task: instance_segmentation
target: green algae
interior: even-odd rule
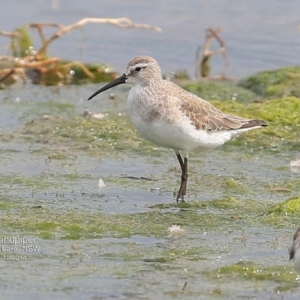
[[[50,151],[49,156],[48,154],[48,159],[49,161],[54,160],[64,160],[68,159],[69,161],[70,157],[70,154],[66,151]],[[45,154],[45,150],[43,151],[40,150],[39,152],[43,152],[41,153]],[[38,152],[37,150],[36,152]]]
[[[16,76],[10,76],[16,73],[18,75],[20,71],[24,82],[28,79],[34,84],[38,84],[46,86],[93,83],[112,81],[116,78],[116,74],[111,67],[105,64],[95,64],[89,63],[85,64],[79,61],[69,61],[56,57],[50,57],[47,53],[48,44],[51,40],[46,41],[42,31],[42,27],[36,24],[39,32],[43,38],[43,45],[40,50],[35,49],[33,41],[30,35],[29,28],[27,25],[18,28],[14,30],[14,34],[11,36],[10,49],[10,55],[16,59],[14,60],[10,60],[0,63],[0,70],[10,68],[11,71],[9,76],[2,81],[4,86],[8,86],[18,81]],[[20,70],[17,73],[15,69]],[[6,73],[4,72],[4,78]]]
[[[53,101],[46,101],[44,102],[39,102],[32,106],[28,107],[27,104],[20,104],[18,108],[21,106],[21,111],[18,115],[18,121],[22,122],[26,121],[27,126],[31,123],[42,121],[46,122],[54,118],[59,118],[65,116],[69,117],[76,113],[76,106],[71,103],[61,103]]]
[[[112,236],[116,238],[129,237],[136,234],[150,236],[165,236],[167,232],[166,224],[169,222],[171,226],[175,219],[172,215],[162,217],[158,212],[152,212],[134,215],[122,215],[116,214],[110,215],[106,215],[102,213],[94,213],[90,214],[74,210],[69,212],[59,213],[46,208],[39,210],[39,214],[36,214],[36,211],[24,206],[21,210],[20,214],[11,216],[10,214],[3,216],[3,226],[16,229],[23,230],[33,235],[44,238],[47,236],[52,239],[59,237],[61,239],[88,239],[99,238],[107,236]],[[150,221],[151,226],[148,225]]]
[[[31,107],[31,111],[32,115],[37,114],[53,114],[55,115],[64,113],[73,114],[75,113],[75,109],[76,107],[74,104],[70,103],[60,103],[53,101],[47,101],[45,102],[40,102],[36,103],[34,107]]]
[[[108,82],[112,81],[116,78],[116,74],[109,65],[101,64],[94,64],[88,63],[86,64],[69,61],[60,61],[56,67],[51,69],[46,72],[37,74],[40,75],[35,79],[35,83],[44,85],[49,86],[62,85],[60,84],[68,85],[72,84],[77,85],[92,83]]]
[[[269,183],[267,187],[268,187],[270,192],[275,193],[286,193],[284,194],[295,192],[300,192],[300,179],[296,179],[298,178],[295,179],[278,181],[278,182]]]
[[[15,209],[20,205],[21,201],[22,200],[14,199],[13,201],[10,199],[3,196],[0,196],[0,210],[1,212],[5,211],[9,211],[9,210],[13,211]]]
[[[288,199],[277,204],[275,204],[269,208],[268,213],[269,214],[299,214],[300,212],[300,197],[295,197]]]
[[[42,118],[38,118],[31,122],[26,123],[19,131],[19,134],[27,141],[38,143],[50,143],[54,145],[63,145],[69,148],[83,149],[91,153],[95,150],[100,154],[99,149],[104,150],[107,156],[112,151],[115,153],[129,150],[136,154],[141,153],[144,155],[153,153],[155,146],[141,138],[137,133],[126,114],[111,113],[101,120],[76,116],[53,117],[46,120]],[[291,146],[298,150],[300,143],[299,137],[300,131],[300,103],[298,98],[286,98],[273,100],[263,103],[241,104],[234,101],[215,101],[212,103],[225,112],[251,118],[262,119],[267,121],[269,126],[260,130],[254,130],[243,134],[230,143],[235,146],[256,147],[254,148],[265,147],[271,149],[274,145]],[[62,105],[68,111],[74,107]],[[54,110],[60,108],[54,106]],[[160,155],[157,151],[155,155]]]
[[[41,119],[42,106],[32,110],[33,122],[22,124],[20,129],[13,131],[14,141],[21,142],[23,147],[14,146],[19,151],[2,149],[3,165],[8,167],[12,161],[18,165],[18,171],[2,169],[2,173],[15,171],[16,175],[1,175],[0,207],[1,213],[0,235],[5,236],[11,234],[38,237],[44,253],[27,258],[30,263],[10,264],[2,278],[13,278],[10,272],[21,272],[17,268],[40,270],[42,264],[50,275],[49,284],[56,286],[54,291],[70,290],[76,286],[81,287],[87,276],[101,283],[101,278],[116,280],[118,285],[130,280],[130,298],[137,298],[142,294],[148,297],[151,290],[158,298],[171,297],[196,299],[199,295],[199,279],[203,285],[200,292],[209,298],[234,298],[235,293],[233,281],[241,284],[242,296],[250,297],[265,289],[287,291],[295,288],[295,274],[291,268],[286,268],[288,257],[287,249],[292,240],[292,234],[299,225],[299,213],[271,212],[276,204],[287,201],[299,191],[299,179],[289,172],[289,165],[277,164],[279,156],[288,161],[286,157],[293,148],[297,154],[297,144],[292,131],[298,132],[298,116],[290,112],[298,108],[296,98],[286,98],[247,105],[225,100],[213,102],[229,113],[258,118],[268,118],[269,127],[244,134],[217,151],[211,164],[202,173],[203,160],[207,159],[199,153],[191,154],[190,174],[187,203],[176,204],[171,195],[170,187],[179,185],[180,167],[165,169],[165,164],[177,164],[176,158],[167,162],[167,153],[139,137],[126,114],[109,113],[101,120],[86,118],[76,115],[73,107],[61,107],[61,111],[53,105],[52,119]],[[256,171],[243,176],[243,166],[236,167],[225,164],[233,161],[248,166],[257,159],[268,166],[263,168],[279,174],[275,181],[266,179],[262,182]],[[245,262],[244,266],[250,270],[245,276],[232,262],[249,256],[256,262],[251,263]],[[168,227],[179,224],[186,234],[179,237],[170,236]],[[148,191],[152,186],[168,191],[168,195],[159,196]],[[146,173],[153,181],[129,178],[135,167],[141,167],[141,171],[132,174],[138,179]],[[103,177],[108,189],[91,189],[98,183],[99,175]],[[276,248],[270,241],[281,235],[285,237]],[[103,173],[102,168],[106,161],[114,168]],[[219,171],[218,158],[224,161],[224,168]],[[39,283],[32,276],[27,285]],[[255,269],[260,270],[261,277],[251,274]],[[291,189],[291,193],[282,192],[276,188]],[[266,151],[277,143],[277,151]],[[34,177],[29,171],[38,165]],[[18,157],[24,158],[24,164],[18,164]],[[276,260],[275,267],[273,256],[264,254],[272,252]],[[232,176],[226,170],[236,169]],[[1,147],[10,148],[6,141]],[[224,196],[214,196],[215,191]],[[286,278],[284,272],[291,272]],[[96,165],[99,161],[99,173]],[[272,280],[272,271],[276,280]],[[163,152],[163,159],[158,156]],[[9,162],[4,156],[9,155]],[[199,155],[199,160],[192,158]],[[182,290],[186,281],[188,285]]]
[[[208,201],[191,201],[187,203],[158,204],[151,207],[147,212],[131,214],[105,214],[100,211],[86,211],[75,209],[64,211],[57,211],[53,206],[45,205],[35,208],[22,204],[20,200],[12,202],[4,199],[0,202],[2,225],[0,232],[20,232],[46,239],[82,240],[109,237],[120,238],[131,237],[136,235],[160,238],[168,238],[168,233],[167,229],[174,224],[179,225],[185,230],[188,235],[194,234],[204,231],[213,232],[221,227],[230,230],[241,228],[242,224],[250,226],[259,224],[272,227],[275,223],[278,228],[287,226],[296,228],[300,217],[276,216],[279,210],[259,203],[252,200],[243,201],[230,197]],[[191,244],[188,249],[180,249],[171,254],[180,257],[188,256],[188,259],[197,259],[197,249]],[[299,198],[286,201],[299,202]],[[164,255],[160,252],[160,257],[169,255],[169,251]],[[280,209],[280,214],[286,211]]]
[[[238,86],[240,86],[250,90],[257,94],[263,96],[261,97],[276,98],[294,96],[299,98],[300,96],[299,79],[300,81],[300,67],[287,67],[279,69],[273,70],[260,72],[243,79],[238,82]]]
[[[231,196],[207,201],[192,200],[186,203],[157,204],[152,207],[154,208],[158,208],[162,210],[175,210],[176,208],[189,213],[201,212],[201,214],[205,213],[210,219],[210,214],[218,213],[219,221],[221,223],[229,225],[229,227],[233,228],[239,224],[235,222],[242,221],[249,226],[260,224],[264,226],[271,227],[275,226],[276,228],[295,227],[299,226],[299,212],[300,202],[299,197],[295,197],[282,201],[282,203],[270,205],[253,200],[240,200]]]
[[[251,144],[256,144],[259,146],[269,147],[273,145],[287,145],[292,146],[297,150],[300,146],[300,142],[299,138],[300,130],[300,114],[298,113],[300,110],[300,102],[298,98],[292,97],[286,97],[288,98],[276,99],[261,103],[253,103],[246,106],[232,101],[230,102],[212,102],[220,109],[229,113],[250,118],[261,119],[267,121],[268,127],[258,130],[254,130],[240,136],[232,142],[235,145],[240,145],[246,141],[248,145]]]
[[[221,102],[212,102],[221,109],[231,113],[240,114],[242,113],[245,117],[252,117],[255,113],[255,118],[263,119],[271,122],[275,125],[281,125],[285,126],[290,125],[295,125],[296,128],[298,128],[300,120],[299,111],[300,107],[300,103],[298,98],[292,97],[287,97],[280,99],[276,99],[261,103],[252,103],[248,105],[244,105],[237,103],[233,101]]]
[[[188,90],[188,91],[197,95],[204,99],[209,100],[232,100],[241,103],[248,103],[253,102],[253,100],[257,98],[257,95],[251,91],[228,82],[217,82],[202,81],[195,83],[190,83],[183,86],[184,89]]]
[[[69,280],[75,278],[93,274],[97,272],[120,279],[125,278],[136,278],[137,274],[146,273],[144,277],[155,272],[160,281],[173,274],[176,283],[180,278],[183,282],[188,281],[188,291],[193,296],[197,295],[192,280],[202,275],[210,281],[217,278],[220,291],[216,295],[224,295],[228,281],[237,280],[258,281],[275,282],[274,289],[289,290],[294,287],[295,275],[291,269],[287,269],[281,265],[269,267],[246,262],[241,267],[239,264],[221,266],[217,269],[209,267],[211,252],[218,256],[220,251],[211,245],[209,234],[206,241],[198,235],[208,232],[212,235],[220,234],[237,230],[247,231],[247,227],[252,224],[258,225],[264,217],[257,214],[262,211],[267,211],[267,207],[253,200],[242,201],[237,198],[227,197],[208,201],[195,201],[179,204],[162,204],[151,207],[144,213],[106,214],[98,210],[87,211],[81,208],[58,211],[53,205],[44,204],[43,207],[34,209],[18,202],[18,211],[13,204],[1,212],[1,225],[0,234],[12,233],[37,237],[42,246],[48,239],[52,243],[73,241],[72,249],[58,256],[60,261],[60,268],[64,267],[63,261],[72,262],[76,258],[85,261],[87,255],[91,255],[93,268],[76,263],[76,270],[60,271],[57,275]],[[180,240],[169,236],[168,228],[174,224],[179,225],[187,232]],[[141,236],[160,239],[158,244],[150,245],[125,239]],[[44,262],[46,258],[44,254],[39,254],[30,260]],[[176,291],[170,289],[164,293],[175,295]],[[232,218],[232,210],[238,218]],[[208,290],[207,294],[215,294]],[[113,239],[108,242],[105,238]],[[98,265],[97,261],[103,262]]]
[[[61,184],[55,180],[49,180],[51,177],[44,176],[42,175],[30,177],[26,177],[14,175],[9,175],[11,176],[1,176],[1,184],[17,188],[17,187],[21,187],[30,188],[34,190],[44,190],[50,187],[57,188],[61,187]]]
[[[74,241],[72,248],[68,252],[68,258],[61,257],[60,261],[68,261],[77,257],[82,260],[90,253],[88,249],[94,249],[93,260],[94,268],[93,272],[87,268],[81,269],[79,273],[75,271],[64,272],[64,278],[70,279],[80,275],[90,274],[100,269],[106,276],[110,275],[120,279],[135,276],[137,272],[151,274],[156,270],[158,276],[161,280],[171,272],[176,276],[173,280],[179,280],[188,281],[188,291],[194,296],[193,279],[202,275],[210,281],[217,278],[220,291],[216,295],[224,295],[227,283],[233,280],[240,282],[246,281],[260,282],[259,289],[263,287],[265,282],[272,282],[274,290],[288,291],[295,286],[295,274],[292,269],[281,265],[266,266],[251,262],[241,262],[218,267],[217,269],[209,267],[209,253],[219,254],[218,250],[201,240],[198,234],[204,231],[214,235],[229,231],[249,225],[246,217],[242,223],[232,218],[229,223],[225,218],[227,209],[237,209],[236,214],[246,212],[249,219],[249,209],[261,211],[262,206],[257,205],[256,201],[241,201],[230,197],[223,199],[218,199],[211,201],[194,201],[177,205],[165,205],[157,206],[144,213],[126,214],[105,214],[101,212],[86,212],[78,209],[58,212],[49,207],[33,209],[21,204],[18,211],[12,213],[5,211],[1,214],[2,222],[2,228],[0,234],[11,232],[15,234],[19,232],[26,236],[36,236],[42,245],[44,240]],[[126,238],[141,236],[160,238],[160,244],[143,246],[143,242],[135,242]],[[186,235],[179,239],[170,237],[167,228],[174,224],[179,225],[186,231]],[[223,214],[214,214],[206,212],[202,216],[198,210],[207,207],[218,208]],[[258,225],[260,217],[251,215],[251,221]],[[96,265],[94,259],[104,261],[105,267]],[[87,249],[80,246],[85,241],[90,245]],[[105,241],[105,238],[114,238],[109,242]],[[39,253],[39,260],[44,256]],[[173,295],[175,291],[167,291]],[[208,268],[201,267],[204,263]],[[189,207],[188,211],[183,208]],[[249,238],[246,233],[245,239]],[[207,240],[211,239],[208,234]],[[113,264],[118,263],[118,267]]]
[[[268,205],[262,210],[257,219],[258,222],[264,226],[276,228],[295,228],[299,227],[300,217],[300,200],[299,195],[295,197],[289,198],[282,201],[281,202]]]
[[[187,71],[188,70],[183,69],[181,70],[177,70],[174,74],[174,78],[175,76],[176,80],[189,80],[191,79]]]
[[[165,205],[161,204],[153,206],[151,210],[143,213],[127,214],[105,214],[101,212],[95,212],[91,213],[77,210],[77,209],[66,212],[60,212],[55,210],[47,205],[40,208],[34,209],[25,205],[21,205],[17,213],[11,214],[8,206],[2,216],[2,223],[3,227],[17,230],[22,230],[28,234],[43,238],[52,239],[58,238],[63,239],[91,239],[112,236],[117,238],[128,237],[136,235],[144,236],[167,237],[168,234],[167,229],[174,224],[182,226],[189,232],[196,232],[200,229],[212,230],[217,228],[227,220],[230,221],[231,217],[231,210],[235,208],[235,212],[241,212],[247,209],[248,214],[247,218],[250,217],[250,213],[262,206],[252,201],[239,201],[231,197],[210,201],[193,201],[186,203]],[[199,217],[199,210],[210,208],[217,209],[223,213],[215,215],[212,211],[207,210],[203,216]],[[235,224],[231,222],[234,228]]]
[[[107,155],[113,150],[120,152],[130,149],[138,153],[143,151],[140,146],[143,145],[145,151],[153,149],[153,146],[148,142],[140,138],[135,131],[127,116],[112,113],[107,117],[100,120],[90,118],[76,117],[78,116],[68,118],[56,117],[46,120],[42,119],[36,119],[32,122],[27,123],[20,131],[20,133],[25,140],[37,143],[50,143],[54,145],[65,145],[68,149],[73,148],[85,150],[90,153],[96,150],[98,154],[102,153]]]
[[[52,86],[76,84],[76,85],[90,83],[108,82],[114,80],[117,75],[109,65],[105,64],[97,64],[87,63],[85,64],[79,61],[73,61],[63,60],[57,57],[49,57],[46,52],[46,49],[39,53],[34,47],[30,36],[28,32],[28,28],[24,26],[16,29],[15,31],[16,35],[11,36],[10,51],[12,56],[17,59],[1,62],[0,63],[0,72],[4,69],[11,69],[11,75],[16,73],[15,68],[23,71],[22,76],[23,80],[29,79],[33,84],[37,84],[45,86]],[[0,82],[5,86],[3,87],[11,85],[17,82],[17,77],[9,76]],[[34,56],[35,60],[33,62],[31,56]]]
[[[32,47],[33,43],[28,32],[28,29],[24,27],[20,27],[20,28],[15,29],[16,35],[11,37],[11,42],[10,46],[12,54],[15,57],[23,57],[27,56],[30,52],[30,47]]]
[[[204,209],[210,208],[222,210],[234,209],[238,211],[240,209],[244,210],[245,208],[249,212],[253,212],[257,211],[261,209],[261,204],[256,201],[250,200],[239,200],[231,196],[227,196],[229,197],[225,197],[218,199],[213,199],[209,201],[205,201],[195,200],[187,202],[182,203],[158,204],[154,205],[153,208],[167,209],[176,208],[182,209],[186,211],[187,210]]]
[[[276,283],[280,283],[282,285],[286,285],[286,289],[296,286],[295,275],[291,268],[284,267],[280,266],[272,266],[268,267],[260,265],[255,264],[251,262],[241,261],[235,264],[224,266],[214,271],[210,272],[205,272],[203,273],[210,277],[216,276],[220,279],[229,279],[229,278],[241,281],[243,280],[260,281],[272,281]],[[281,286],[280,290],[285,289]],[[277,291],[278,287],[273,288]]]

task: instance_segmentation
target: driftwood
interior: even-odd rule
[[[18,33],[14,32],[9,32],[1,31],[0,29],[0,35],[6,36],[9,37],[18,36]]]
[[[51,74],[51,71],[57,78],[62,78],[69,75],[70,68],[75,65],[79,67],[86,76],[92,79],[94,78],[94,74],[80,61],[73,61],[65,64],[61,62],[61,59],[56,57],[48,58],[47,53],[48,47],[51,42],[66,34],[72,30],[83,26],[89,23],[102,24],[110,24],[123,29],[130,28],[153,30],[160,33],[162,29],[158,27],[145,24],[138,24],[133,22],[127,18],[117,18],[113,19],[107,18],[84,18],[78,22],[67,26],[55,23],[30,23],[12,32],[8,32],[0,31],[0,35],[12,38],[11,47],[15,47],[15,39],[22,38],[22,33],[25,41],[26,49],[17,49],[18,51],[13,48],[11,48],[12,55],[14,52],[25,53],[27,54],[21,57],[16,57],[15,55],[7,56],[0,56],[0,61],[8,61],[12,66],[9,68],[3,68],[0,72],[0,83],[11,76],[12,82],[16,82],[18,77],[21,77],[24,84],[28,78],[28,74],[32,74],[32,72],[28,72],[28,70],[34,71],[35,75],[35,79],[32,79],[33,82],[38,83],[37,76],[44,74]],[[31,42],[27,32],[28,29],[36,29],[38,33],[42,43],[41,47],[37,50],[31,45],[26,45]],[[59,30],[48,38],[44,34],[43,29],[46,27],[53,27]]]
[[[211,72],[210,61],[212,56],[219,53],[222,55],[224,62],[224,69],[221,75],[211,79],[229,79],[226,76],[226,72],[228,68],[228,61],[226,51],[226,46],[224,40],[218,35],[221,29],[220,27],[215,29],[209,28],[206,29],[206,33],[203,51],[201,51],[201,46],[198,47],[196,51],[195,75],[198,80],[201,77],[205,78],[210,77],[210,70]],[[212,38],[216,39],[220,46],[220,48],[216,50],[210,50],[211,42]]]
[[[61,26],[63,25],[53,23],[29,24],[25,25],[28,27],[37,29],[43,42],[42,47],[37,51],[41,54],[45,52],[49,44],[54,40],[64,35],[70,31],[76,29],[85,25],[89,23],[104,24],[110,24],[118,27],[123,29],[134,28],[140,29],[153,30],[158,32],[162,32],[162,29],[159,27],[153,26],[146,24],[141,24],[133,23],[130,19],[126,18],[118,18],[114,19],[106,18],[84,18],[78,22],[67,26]],[[55,27],[59,27],[60,30],[54,34],[47,40],[44,36],[42,30],[43,27],[50,27],[48,26]]]

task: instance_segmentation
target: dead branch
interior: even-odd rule
[[[15,75],[12,81],[17,82],[17,76],[21,77],[24,84],[26,81],[26,73],[25,69],[37,70],[39,73],[43,74],[53,72],[62,77],[64,76],[57,69],[58,65],[61,63],[61,59],[55,57],[47,59],[44,59],[40,61],[35,61],[30,57],[26,57],[25,59],[19,59],[13,58],[14,62],[14,66],[10,68],[6,69],[2,69],[0,72],[0,83],[9,77]],[[82,70],[89,78],[94,79],[95,77],[82,62],[78,61],[74,61],[60,66],[64,69],[66,73],[70,67],[74,65],[79,66]],[[11,57],[2,57],[8,59],[6,60],[11,60]],[[1,56],[0,59],[1,61]]]
[[[69,63],[64,65],[64,68],[68,68],[74,66],[72,65],[76,65],[80,67],[86,75],[92,79],[96,78],[95,77],[94,74],[89,71],[88,69],[82,62],[78,61],[73,61]]]
[[[146,24],[141,24],[133,23],[130,19],[126,18],[117,18],[113,19],[109,18],[84,18],[78,22],[70,25],[68,26],[62,27],[62,29],[53,35],[47,40],[46,40],[42,46],[38,51],[40,53],[45,53],[46,50],[49,44],[54,40],[58,38],[72,30],[83,26],[88,23],[106,24],[110,24],[116,26],[120,28],[134,28],[152,30],[159,32],[162,32],[162,29],[159,27],[153,26]]]
[[[215,29],[209,28],[206,29],[206,33],[204,47],[201,57],[201,49],[200,45],[197,49],[196,53],[195,76],[196,78],[205,77],[209,77],[210,73],[210,60],[212,56],[220,52],[222,56],[224,61],[224,69],[221,75],[222,79],[226,77],[225,73],[226,73],[228,66],[228,61],[226,51],[226,47],[225,42],[221,38],[219,35],[220,30],[221,32],[221,28],[220,27]],[[210,47],[212,38],[215,38],[218,42],[220,44],[220,48],[216,50],[210,50]]]
[[[21,39],[24,33],[26,43],[29,39],[27,32],[28,27],[36,29],[42,41],[42,45],[37,52],[31,45],[32,50],[30,55],[26,55],[29,51],[22,49],[25,54],[20,58],[9,56],[0,56],[0,61],[11,61],[10,68],[0,70],[0,82],[1,82],[10,77],[16,82],[20,76],[23,80],[24,84],[27,78],[29,78],[32,73],[41,75],[54,74],[61,78],[63,78],[69,74],[69,68],[74,65],[78,66],[86,76],[93,80],[95,76],[84,64],[79,61],[75,61],[63,64],[60,58],[52,57],[54,58],[48,58],[46,54],[47,48],[52,41],[62,36],[72,30],[83,26],[88,23],[109,24],[122,28],[134,28],[152,30],[159,32],[163,30],[158,27],[145,24],[141,24],[133,23],[129,18],[118,18],[114,19],[108,18],[85,18],[76,23],[66,26],[56,23],[30,23],[18,29],[11,33],[0,31],[0,35],[11,37],[12,41],[16,37]],[[58,31],[48,38],[45,37],[43,30],[46,27],[54,27],[58,29]],[[33,70],[36,72],[31,72]]]
[[[1,74],[2,76],[0,78],[0,82],[4,81],[5,79],[12,75],[15,71],[15,69],[13,68],[9,69],[4,69],[2,70],[2,74]]]
[[[33,28],[37,29],[38,32],[43,44],[46,42],[46,39],[42,29],[44,28],[42,27],[55,27],[61,30],[65,27],[64,26],[60,24],[56,23],[30,23],[24,26],[25,27],[29,28]]]
[[[55,57],[47,59],[46,59],[39,61],[30,61],[22,60],[22,61],[21,65],[27,68],[36,69],[40,67],[44,67],[51,64],[56,64],[60,62],[60,59]]]
[[[58,23],[52,23],[46,22],[48,23],[29,23],[24,26],[25,27],[29,28],[46,27],[55,27],[60,29],[64,29],[62,28],[66,27]]]
[[[9,56],[0,56],[0,61],[14,61],[17,59],[15,57]]]
[[[0,83],[4,81],[6,79],[10,77],[14,82],[16,82],[18,81],[18,77],[21,77],[23,81],[23,84],[24,86],[27,80],[27,77],[24,69],[22,68],[18,68],[12,67],[14,68],[6,69],[2,69],[1,72]]]
[[[0,35],[11,37],[15,37],[19,35],[17,32],[9,32],[1,31],[0,29]]]

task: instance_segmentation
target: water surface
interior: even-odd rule
[[[119,0],[100,1],[91,0],[81,1],[77,0],[53,1],[46,0],[25,2],[19,0],[5,3],[0,13],[0,30],[10,31],[26,23],[39,22],[57,22],[64,25],[68,25],[86,17],[110,18],[127,17],[137,23],[145,23],[161,27],[164,33],[159,34],[155,32],[131,29],[122,30],[113,26],[90,24],[81,29],[76,30],[56,41],[50,47],[50,54],[68,59],[81,60],[85,62],[105,62],[110,64],[119,72],[123,72],[128,60],[139,54],[145,54],[155,57],[159,62],[164,72],[170,72],[180,69],[187,69],[190,75],[194,76],[194,58],[197,47],[203,44],[205,28],[210,27],[222,27],[222,35],[228,47],[228,56],[230,65],[229,75],[240,78],[261,70],[272,69],[288,65],[299,65],[298,55],[300,47],[300,31],[296,29],[299,24],[300,7],[297,0],[293,0],[284,2],[277,0],[242,2],[237,2],[218,0],[203,1],[191,0],[186,2],[170,0],[162,1],[139,1],[131,0],[126,2]],[[218,74],[223,68],[223,61],[217,56],[213,61],[213,73]],[[7,53],[8,40],[3,37],[0,50],[3,55]],[[53,9],[53,2],[59,3],[58,9]]]

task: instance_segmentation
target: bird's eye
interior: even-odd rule
[[[142,68],[141,67],[137,67],[136,66],[135,71],[139,72]]]

